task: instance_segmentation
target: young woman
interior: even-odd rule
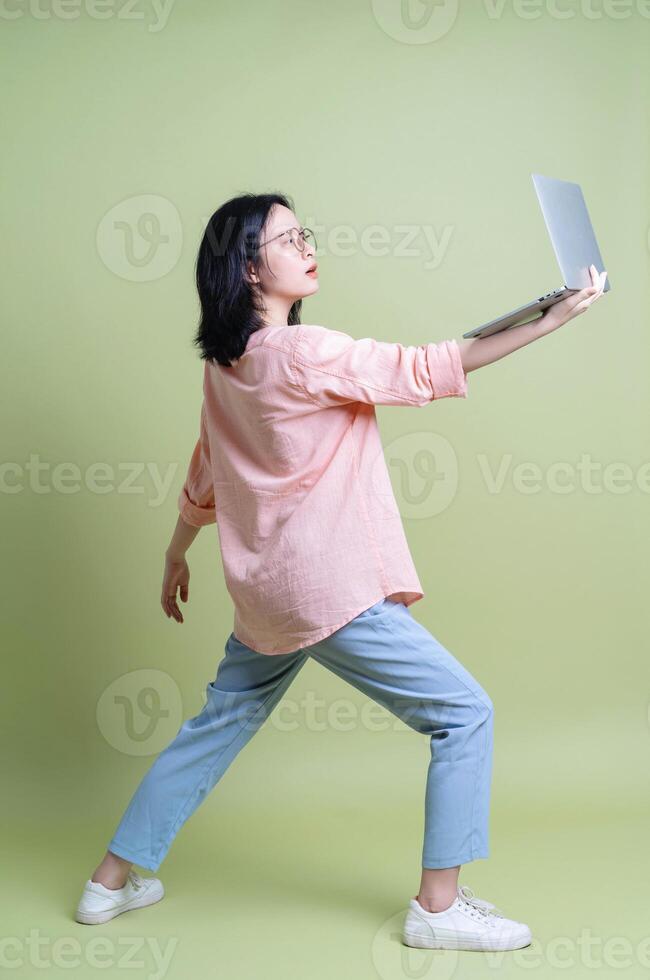
[[[592,286],[573,294],[533,322],[483,338],[411,346],[356,338],[342,331],[300,323],[301,301],[318,290],[314,235],[301,226],[289,197],[247,194],[228,201],[212,215],[199,248],[196,275],[202,313],[195,342],[205,363],[199,434],[178,502],[179,518],[166,554],[160,604],[168,618],[184,622],[176,597],[188,602],[190,574],[185,555],[201,526],[217,522],[226,586],[235,606],[233,627],[201,713],[183,723],[175,739],[160,753],[134,793],[103,858],[85,885],[76,914],[77,922],[98,923],[163,898],[162,882],[133,872],[132,863],[156,872],[178,831],[275,706],[309,656],[429,737],[431,749],[425,796],[425,828],[419,891],[410,900],[402,937],[408,945],[464,949],[514,949],[531,943],[527,925],[508,919],[457,881],[462,863],[487,857],[494,705],[474,677],[412,616],[409,607],[424,596],[408,547],[384,459],[375,412],[376,404],[423,406],[446,396],[467,397],[467,374],[545,336],[589,308],[602,293],[607,273],[591,268]]]

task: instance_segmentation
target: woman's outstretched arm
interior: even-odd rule
[[[460,350],[463,369],[466,373],[498,360],[535,340],[552,332],[574,317],[584,312],[602,295],[607,275],[606,270],[599,274],[593,264],[590,268],[592,280],[592,286],[584,288],[551,307],[540,317],[526,324],[498,332],[489,336],[457,341]]]

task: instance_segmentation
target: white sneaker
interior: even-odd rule
[[[403,940],[405,945],[421,948],[480,950],[504,950],[517,949],[529,945],[533,938],[527,924],[505,918],[495,906],[474,896],[472,889],[467,886],[459,886],[455,900],[449,908],[439,912],[427,912],[415,897],[411,899],[404,923]]]
[[[126,911],[147,906],[161,900],[164,895],[164,889],[161,881],[154,877],[145,878],[130,869],[124,887],[117,889],[109,889],[101,883],[88,879],[75,914],[75,921],[86,924],[97,924],[102,923]]]

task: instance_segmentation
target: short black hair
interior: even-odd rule
[[[229,366],[244,353],[249,336],[263,325],[261,298],[256,286],[247,276],[249,261],[257,270],[261,262],[259,249],[260,235],[271,209],[275,205],[282,205],[296,212],[290,196],[280,193],[255,194],[244,193],[225,202],[212,215],[207,224],[197,255],[195,274],[201,309],[200,321],[193,343],[200,351],[201,360],[214,360],[225,366]],[[288,324],[300,324],[301,298],[290,307]]]

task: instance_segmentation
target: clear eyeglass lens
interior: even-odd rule
[[[315,250],[316,246],[315,238],[313,233],[309,228],[305,228],[298,233],[294,233],[294,243],[301,252],[305,249],[305,243],[313,244]]]
[[[301,230],[291,229],[283,234],[285,244],[292,243],[300,252],[304,251],[305,245],[307,243],[313,244],[314,250],[316,250],[316,242],[314,234],[310,229],[306,228]]]

